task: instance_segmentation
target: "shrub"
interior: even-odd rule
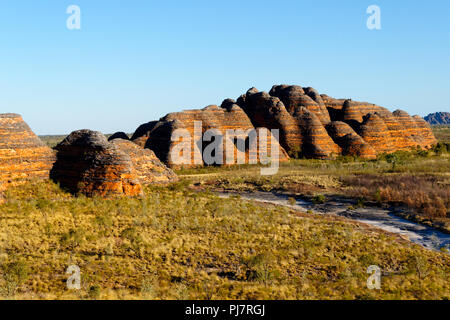
[[[326,201],[326,197],[322,194],[317,194],[319,195],[315,195],[312,199],[313,203],[316,204],[324,204]]]

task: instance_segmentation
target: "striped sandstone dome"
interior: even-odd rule
[[[173,182],[179,180],[174,172],[159,161],[151,150],[142,148],[130,141],[122,139],[115,139],[109,142],[104,135],[99,132],[88,130],[79,130],[72,133],[56,146],[57,154],[57,159],[51,172],[51,178],[73,193],[80,193],[90,196],[97,195],[106,197],[123,195],[130,196],[140,195],[142,191],[142,185]]]
[[[367,159],[373,159],[380,153],[387,153],[419,147],[428,148],[437,142],[428,124],[421,118],[417,116],[412,117],[403,111],[391,112],[386,108],[366,102],[353,101],[349,99],[335,99],[312,88],[295,85],[274,85],[269,93],[261,92],[254,88],[250,89],[236,100],[225,99],[220,108],[216,106],[208,110],[192,110],[168,115],[158,121],[149,122],[139,128],[134,141],[155,151],[156,155],[165,163],[171,165],[168,157],[171,147],[170,136],[175,129],[192,127],[193,120],[200,120],[206,123],[206,128],[223,128],[223,120],[228,116],[226,123],[234,129],[245,129],[261,127],[272,129],[278,129],[280,133],[279,142],[282,148],[289,154],[297,154],[309,158],[328,159],[340,154],[356,156]]]
[[[42,142],[32,131],[29,126],[25,123],[20,115],[7,113],[9,114],[0,114],[0,192],[5,190],[10,185],[19,184],[26,180],[33,179],[43,179],[48,178],[50,170],[54,161],[54,152]]]

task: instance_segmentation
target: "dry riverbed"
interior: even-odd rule
[[[263,192],[259,191],[238,193],[234,192],[222,192],[217,193],[222,197],[228,197],[232,195],[238,195],[243,199],[288,207],[296,210],[303,211],[312,212],[316,214],[326,214],[344,217],[364,223],[391,233],[397,234],[404,238],[421,245],[428,249],[447,252],[448,254],[450,247],[450,235],[442,232],[432,227],[417,223],[403,218],[398,215],[405,214],[404,209],[392,207],[383,208],[374,206],[358,206],[357,201],[351,199],[340,197],[336,197],[329,199],[323,203],[317,203],[301,198],[294,198],[284,194],[271,192]]]

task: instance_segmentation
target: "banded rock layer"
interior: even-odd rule
[[[29,179],[43,179],[48,178],[50,170],[55,158],[53,151],[42,142],[32,131],[29,126],[25,123],[20,115],[14,114],[0,114],[0,192],[5,190],[10,184],[17,184]]]
[[[255,88],[250,89],[236,100],[225,99],[220,107],[210,106],[201,110],[192,110],[169,114],[158,121],[153,121],[139,127],[131,139],[142,146],[152,149],[161,160],[170,166],[174,164],[169,158],[170,151],[176,143],[171,138],[176,129],[185,128],[192,136],[194,141],[202,137],[194,137],[194,121],[202,121],[202,133],[211,128],[222,130],[226,128],[246,130],[256,128],[279,129],[280,153],[319,159],[328,159],[340,155],[350,155],[372,160],[380,153],[387,153],[419,147],[428,148],[437,142],[428,124],[421,118],[417,116],[412,117],[404,111],[398,110],[392,113],[388,109],[371,103],[354,101],[350,99],[336,99],[308,87],[285,85],[274,85],[269,93],[260,92]]]
[[[130,156],[133,165],[138,179],[143,185],[152,184],[164,184],[178,181],[178,176],[169,168],[160,161],[152,150],[142,148],[138,145],[128,140],[122,139],[115,139],[111,141],[116,147],[125,153]]]
[[[140,195],[142,191],[142,185],[157,182],[168,182],[176,180],[174,173],[158,161],[150,150],[143,150],[131,142],[121,139],[114,140],[110,143],[104,135],[99,132],[87,130],[79,130],[72,133],[56,146],[57,154],[57,159],[51,172],[51,178],[72,193],[106,197],[123,195],[130,196]]]
[[[152,122],[140,126],[133,136],[132,141],[154,151],[158,158],[171,167],[182,167],[201,166],[205,164],[212,164],[202,157],[209,145],[216,143],[222,146],[222,154],[213,154],[216,164],[237,164],[240,156],[245,159],[243,163],[249,163],[250,159],[260,159],[260,149],[252,143],[259,138],[262,132],[254,127],[246,113],[232,100],[225,100],[221,107],[212,105],[200,110],[191,110],[169,114],[156,123]],[[202,138],[207,131],[216,132],[218,136],[222,136],[222,140],[217,141],[211,137],[209,142]],[[279,146],[278,140],[274,139],[273,143],[279,148],[280,161],[288,160],[287,152]],[[272,136],[267,133],[267,155],[271,156],[271,148]],[[246,137],[246,133],[253,129],[257,137],[249,141]],[[227,139],[227,133],[232,130],[240,130],[235,132],[234,139]],[[189,140],[182,136],[173,137],[176,132],[184,133],[188,136]],[[179,146],[184,143],[184,148],[180,152],[174,151],[175,146]],[[245,144],[242,148],[238,139],[244,140]],[[229,156],[227,160],[227,151]]]

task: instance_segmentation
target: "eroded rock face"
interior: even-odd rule
[[[292,86],[282,85],[280,86],[273,86],[270,92],[270,95],[278,97],[282,101],[285,106],[287,110],[291,115],[300,107],[304,107],[308,110],[316,115],[322,124],[326,124],[330,122],[329,114],[325,104],[322,98],[316,90],[310,87],[306,88],[303,88],[299,86]]]
[[[414,121],[415,120],[418,132],[418,134],[422,137],[424,142],[424,146],[428,147],[433,145],[437,143],[437,140],[434,135],[432,131],[430,126],[424,119],[417,115],[413,116]]]
[[[245,104],[244,110],[251,120],[255,127],[264,127],[270,129],[278,129],[280,133],[280,143],[285,150],[296,150],[301,148],[303,139],[301,131],[295,119],[293,118],[279,98],[270,96],[267,92],[259,92],[256,88],[252,88],[245,94],[245,99],[241,99],[241,103]]]
[[[390,153],[396,150],[394,143],[389,130],[386,124],[378,113],[370,113],[365,116],[362,124],[359,129],[359,135],[368,143],[374,148],[377,153]]]
[[[327,159],[339,154],[341,150],[338,145],[334,143],[334,142],[319,119],[314,112],[312,112],[306,108],[300,106],[294,111],[293,118],[297,120],[298,126],[302,129],[303,141],[301,150],[306,157],[321,159]]]
[[[269,93],[252,88],[235,100],[227,99],[222,102],[221,107],[211,106],[201,110],[193,110],[170,114],[158,121],[143,125],[145,134],[145,147],[151,148],[162,161],[172,165],[168,156],[173,145],[170,137],[176,129],[185,128],[193,135],[193,121],[203,121],[202,132],[214,128],[221,130],[225,128],[240,129],[264,128],[280,130],[279,143],[288,154],[298,155],[310,158],[328,159],[340,154],[356,156],[367,159],[374,159],[378,153],[387,153],[419,147],[428,148],[437,142],[428,124],[421,118],[417,116],[412,117],[405,112],[399,110],[392,113],[387,109],[367,102],[360,102],[349,99],[336,99],[320,93],[311,87],[305,88],[293,85],[274,85]],[[144,145],[137,140],[131,139],[139,144]]]
[[[157,123],[157,121],[153,121],[146,123],[138,127],[135,132],[130,139],[132,141],[144,148],[150,136],[150,133],[153,129]]]
[[[201,141],[203,136],[208,130],[216,130],[224,136],[222,143],[223,151],[222,157],[218,156],[223,164],[233,164],[228,162],[226,156],[227,148],[225,136],[229,130],[237,130],[238,138],[243,137],[249,131],[255,128],[246,113],[232,100],[227,100],[222,103],[223,108],[215,105],[212,105],[200,110],[191,110],[169,114],[163,118],[154,126],[149,135],[146,146],[154,151],[158,158],[171,167],[178,167],[201,166],[205,164],[203,157],[203,151],[210,143]],[[188,133],[190,140],[189,148],[190,152],[187,163],[180,164],[177,160],[172,158],[173,154],[172,151],[174,147],[180,143],[180,139],[171,140],[175,130],[182,130]],[[230,145],[234,149],[229,152],[235,155],[240,151],[246,154],[246,162],[248,159],[249,146],[248,141],[244,150],[238,150],[237,141]],[[286,152],[280,147],[280,161],[287,160]],[[236,155],[234,163],[238,163]]]
[[[128,140],[130,139],[128,135],[126,133],[122,132],[117,132],[115,133],[108,138],[108,141],[111,141],[117,139],[121,139]]]
[[[55,159],[54,152],[48,147],[37,137],[23,120],[21,116],[16,114],[0,114],[0,192],[5,190],[10,184],[18,184],[30,179],[48,179],[49,172]]]
[[[128,140],[120,139],[114,139],[112,142],[115,146],[130,157],[138,180],[144,185],[151,184],[165,184],[175,182],[179,180],[177,175],[169,168],[162,163],[156,156],[152,150],[143,148],[136,144]]]
[[[339,146],[342,150],[342,155],[348,155],[357,156],[363,159],[375,159],[377,154],[374,148],[370,145],[350,127],[347,123],[339,121],[333,121],[326,126],[327,130],[329,134],[332,138]]]
[[[57,154],[57,159],[51,172],[51,178],[72,193],[93,196],[95,195],[105,197],[125,195],[130,196],[140,195],[142,192],[142,187],[130,156],[118,148],[115,144],[108,142],[105,136],[99,132],[88,130],[79,130],[72,133],[56,146]]]

